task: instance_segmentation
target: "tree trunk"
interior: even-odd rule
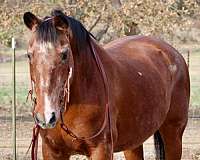
[[[118,9],[119,8],[120,8],[122,4],[120,0],[111,0],[113,6]]]
[[[176,1],[177,5],[177,9],[179,10],[182,10],[184,4],[183,0],[178,0]]]
[[[125,35],[129,36],[132,35],[137,35],[141,32],[139,28],[137,23],[133,22],[132,22],[128,24],[127,23],[127,28],[125,30]]]
[[[77,1],[75,0],[68,0],[68,4],[71,5],[76,4]]]

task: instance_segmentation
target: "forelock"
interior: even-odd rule
[[[56,43],[58,36],[59,33],[57,31],[52,21],[52,18],[50,17],[45,17],[43,21],[38,27],[36,31],[36,35],[37,41],[39,41],[41,43],[45,43],[49,42],[52,43]]]

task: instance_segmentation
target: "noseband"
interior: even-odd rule
[[[100,72],[103,79],[104,86],[105,90],[106,100],[105,108],[104,119],[103,123],[100,129],[94,134],[88,137],[81,137],[77,136],[74,132],[70,130],[63,120],[63,114],[67,107],[68,107],[70,99],[70,81],[72,77],[72,73],[73,71],[71,66],[69,70],[68,78],[64,85],[64,93],[63,100],[64,98],[64,103],[60,111],[60,121],[61,119],[60,125],[61,127],[66,133],[67,134],[73,138],[73,142],[75,140],[80,141],[84,141],[93,139],[100,135],[104,130],[107,124],[108,124],[109,131],[110,135],[111,149],[110,154],[111,152],[111,160],[113,159],[113,139],[112,126],[112,122],[111,113],[109,105],[110,100],[109,99],[109,92],[108,79],[102,63],[98,55],[98,53],[97,55],[94,48],[89,39],[89,44],[91,52],[92,52],[95,59],[96,64]],[[31,146],[32,148],[31,154],[32,160],[37,160],[38,139],[38,137],[40,128],[38,124],[36,123],[35,127],[33,128],[33,132],[32,141],[30,146],[28,150],[29,150]],[[33,103],[33,111],[35,107],[37,102],[36,103],[36,98],[33,98],[33,85],[30,86],[32,87],[31,89],[28,93],[27,100],[31,95],[31,99]],[[34,112],[33,115],[34,117]]]

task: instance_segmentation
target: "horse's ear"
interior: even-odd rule
[[[60,15],[56,16],[54,16],[53,21],[54,25],[56,28],[58,30],[66,32],[68,30],[68,26],[69,26],[67,21],[64,16]]]
[[[35,16],[35,15],[30,12],[26,12],[26,14],[25,12],[23,17],[25,25],[31,30],[34,31],[39,23],[41,22],[41,20]]]

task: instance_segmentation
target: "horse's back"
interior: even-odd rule
[[[160,39],[154,38],[156,37],[144,36],[128,36],[113,41],[105,45],[104,48],[111,56],[119,60],[127,57],[130,58],[135,59],[142,56],[151,57],[155,56],[155,58],[159,59],[159,56],[161,55],[166,59],[167,63],[170,63],[170,59],[172,64],[174,59],[175,60],[182,59],[182,57],[172,46]],[[162,53],[160,55],[158,54],[156,53]],[[180,63],[184,63],[184,61],[180,60],[183,61]],[[178,62],[179,61],[175,62],[178,63]]]
[[[104,46],[104,48],[107,52],[119,66],[129,67],[133,67],[134,71],[136,67],[139,71],[140,66],[141,67],[148,71],[149,70],[155,70],[162,75],[164,79],[170,78],[172,79],[173,77],[174,82],[181,77],[184,78],[185,76],[185,81],[189,81],[189,78],[188,69],[184,59],[180,53],[174,48],[170,45],[162,40],[153,37],[143,36],[128,36],[111,42]]]

